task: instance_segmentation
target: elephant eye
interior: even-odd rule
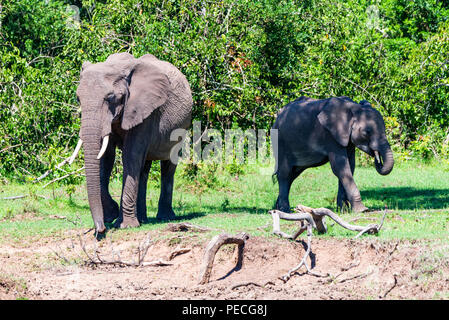
[[[110,93],[106,96],[105,100],[106,100],[110,102],[115,100],[115,96],[114,93]]]
[[[362,130],[362,137],[366,139],[368,139],[371,133],[371,129],[367,128],[368,129]]]

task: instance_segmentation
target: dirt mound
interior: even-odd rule
[[[159,259],[168,260],[172,252],[180,248],[186,248],[191,250],[172,258],[171,265],[138,267],[86,264],[87,259],[76,240],[68,238],[62,241],[46,240],[37,246],[24,248],[0,247],[0,263],[2,274],[10,276],[0,281],[0,299],[12,299],[24,296],[33,299],[400,299],[407,298],[420,299],[447,298],[449,292],[448,267],[446,259],[435,259],[448,252],[448,246],[437,247],[426,242],[392,241],[379,241],[370,237],[356,240],[313,238],[312,251],[308,262],[319,276],[308,275],[302,267],[286,284],[278,278],[298,264],[305,251],[305,243],[299,240],[295,242],[273,238],[250,238],[246,243],[243,267],[235,271],[234,245],[228,245],[221,248],[216,255],[210,283],[203,285],[197,284],[207,239],[197,240],[188,237],[181,241],[160,240],[150,247],[145,261]],[[144,234],[113,245],[105,240],[98,247],[104,256],[110,255],[113,250],[122,254],[124,259],[133,259],[133,252],[143,238]],[[91,242],[86,247],[93,249]]]

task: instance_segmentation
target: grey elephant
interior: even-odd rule
[[[338,207],[342,208],[345,203],[349,203],[353,211],[362,212],[367,210],[363,203],[358,189],[353,178],[355,166],[355,146],[375,158],[375,168],[380,175],[387,175],[392,171],[394,163],[393,154],[386,137],[384,121],[380,113],[372,107],[368,101],[364,100],[357,103],[347,97],[335,97],[319,100],[306,97],[302,97],[283,107],[279,112],[273,128],[278,130],[278,145],[275,174],[277,178],[279,187],[279,193],[275,207],[281,211],[290,212],[289,195],[291,184],[305,169],[320,166],[329,162],[333,172],[339,179],[337,202]]]
[[[93,64],[86,61],[82,67],[77,94],[81,107],[81,122],[80,139],[74,155],[84,143],[85,157],[85,166],[88,200],[96,231],[101,234],[105,232],[105,222],[115,222],[114,227],[135,227],[147,221],[146,202],[147,180],[152,161],[161,160],[161,189],[157,215],[157,219],[174,219],[175,215],[172,206],[172,199],[174,176],[176,165],[170,161],[170,150],[179,141],[170,141],[170,133],[177,128],[187,129],[191,122],[192,98],[190,88],[185,76],[173,65],[148,54],[137,59],[127,53],[112,54],[104,62]],[[120,208],[108,192],[109,180],[114,163],[116,146],[122,150],[123,172],[123,183]]]

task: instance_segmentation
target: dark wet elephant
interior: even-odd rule
[[[375,166],[378,173],[382,175],[390,174],[394,164],[393,154],[385,134],[385,125],[381,114],[376,110],[365,99],[358,104],[347,97],[335,97],[319,100],[306,97],[302,97],[282,107],[272,128],[278,130],[278,153],[276,157],[276,171],[279,187],[279,194],[275,208],[290,213],[289,193],[292,182],[307,168],[321,166],[329,161],[333,172],[339,178],[337,205],[341,208],[344,203],[349,203],[353,211],[362,212],[367,210],[363,203],[358,189],[353,178],[355,163],[355,151],[356,147],[375,158]]]
[[[171,219],[175,217],[172,207],[173,182],[176,165],[170,161],[170,150],[178,141],[169,141],[172,130],[180,128],[187,129],[191,122],[192,97],[189,85],[184,75],[171,64],[148,54],[137,59],[127,53],[120,53],[109,56],[105,62],[93,64],[88,62],[83,64],[77,94],[81,107],[81,125],[80,140],[84,144],[86,180],[89,204],[97,233],[105,232],[105,222],[115,222],[115,227],[136,227],[147,220],[146,205],[146,192],[148,176],[152,161],[161,160],[161,190],[157,218],[162,219]],[[108,190],[109,180],[115,159],[115,147],[122,149],[123,171],[123,184],[120,207],[111,197]]]

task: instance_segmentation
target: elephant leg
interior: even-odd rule
[[[341,211],[345,205],[350,205],[349,200],[343,185],[339,179],[338,189],[337,200],[337,206]],[[352,176],[354,175],[355,167],[355,147],[352,145],[347,148],[347,154]]]
[[[158,210],[156,218],[162,220],[169,220],[176,219],[176,217],[172,207],[172,200],[174,181],[174,176],[176,168],[176,165],[169,160],[161,160],[161,189],[159,201],[158,206]]]
[[[152,161],[150,160],[151,161],[146,161],[141,172],[140,177],[138,193],[137,202],[137,218],[140,223],[147,223],[148,221],[147,214],[146,199],[147,185],[148,177],[150,169],[151,169]]]
[[[108,147],[100,162],[100,179],[101,199],[103,211],[104,222],[109,223],[113,222],[119,215],[119,207],[117,203],[113,200],[109,192],[109,180],[113,167],[115,160],[115,144],[112,140],[108,145]]]
[[[135,141],[141,141],[143,127],[140,127],[140,130],[135,130],[129,131],[125,138],[122,151],[123,173],[123,183],[119,216],[114,225],[116,227],[124,228],[131,227],[138,227],[140,224],[137,218],[136,212],[140,178],[145,163],[146,153],[146,143],[140,143]]]
[[[349,202],[350,202],[353,211],[358,212],[363,212],[369,209],[363,205],[361,198],[360,193],[354,181],[352,173],[351,168],[346,149],[343,149],[343,151],[329,153],[329,159],[333,173],[337,176],[343,187]]]
[[[289,192],[292,184],[295,179],[306,169],[298,167],[286,167],[282,169],[284,170],[279,170],[278,173],[279,195],[276,204],[276,209],[285,212],[290,212],[289,196]]]

